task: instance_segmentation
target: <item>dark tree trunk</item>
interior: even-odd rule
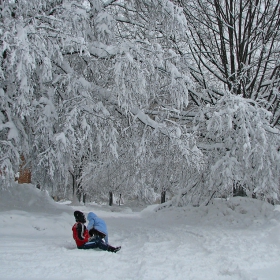
[[[113,204],[113,194],[110,190],[109,195],[109,206],[112,206]]]
[[[86,193],[84,193],[83,196],[83,202],[85,205],[86,201]]]
[[[82,198],[83,191],[81,186],[78,184],[77,191],[77,197],[79,202],[81,202]]]
[[[166,199],[166,191],[165,190],[161,192],[161,203],[165,203]]]
[[[70,171],[70,173],[72,176],[72,184],[73,198],[74,200],[74,197],[76,194],[75,195],[76,185],[75,177]]]
[[[74,175],[75,174],[69,171],[70,175],[71,173],[72,179],[72,184],[73,198],[73,202],[77,202],[78,199],[77,194],[78,190],[76,189],[78,188],[77,185],[76,176]]]

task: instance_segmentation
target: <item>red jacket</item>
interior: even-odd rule
[[[78,222],[74,224],[72,228],[73,234],[73,238],[75,241],[77,245],[77,247],[79,247],[83,245],[88,242],[88,238],[90,237],[88,231],[86,227],[83,223],[79,222]]]

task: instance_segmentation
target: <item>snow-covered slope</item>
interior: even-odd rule
[[[112,207],[95,205],[77,206],[56,203],[45,193],[38,190],[31,185],[15,185],[14,187],[0,191],[0,279],[73,279],[77,280],[88,279],[145,279],[149,280],[170,279],[223,279],[278,280],[280,273],[280,213],[276,207],[263,202],[246,198],[234,198],[228,201],[217,200],[207,207],[190,207],[166,209],[155,212],[156,205],[149,206],[140,211],[125,205]],[[71,228],[74,223],[73,210],[80,210],[86,213],[92,211],[106,220],[109,232],[109,242],[113,245],[122,245],[122,250],[115,254],[98,250],[91,250],[85,251],[76,249],[72,236]]]
[[[46,191],[41,191],[33,186],[32,184],[15,184],[11,187],[5,189],[7,190],[0,190],[1,197],[0,198],[0,211],[19,210],[31,212],[55,213],[59,213],[63,211],[69,211],[69,208],[63,205],[57,203],[50,197]]]

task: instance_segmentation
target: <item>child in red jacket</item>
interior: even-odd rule
[[[121,247],[114,247],[110,245],[105,243],[99,235],[94,235],[92,230],[92,234],[90,234],[85,225],[86,221],[85,215],[81,212],[80,211],[76,211],[75,210],[74,215],[76,222],[73,226],[72,228],[73,234],[73,239],[75,240],[78,249],[89,249],[98,248],[107,251],[111,252],[115,252],[115,253],[121,249]]]

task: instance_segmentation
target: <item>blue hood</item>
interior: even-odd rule
[[[89,212],[87,216],[87,220],[89,221],[96,218],[97,216],[95,213],[91,212]]]

